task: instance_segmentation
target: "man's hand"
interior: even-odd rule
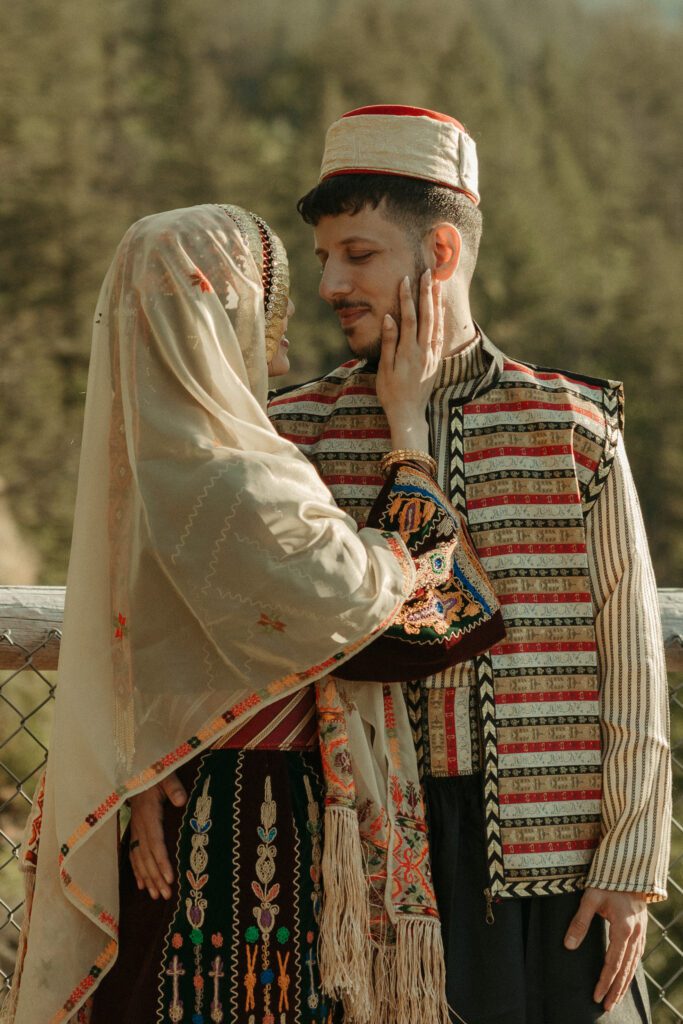
[[[586,888],[578,910],[568,928],[564,941],[566,949],[576,949],[582,942],[596,913],[609,922],[609,939],[603,968],[593,995],[595,1002],[600,1003],[604,1000],[605,1011],[610,1011],[623,997],[628,990],[645,947],[647,923],[647,907],[645,895],[637,893],[615,892],[592,888]]]
[[[175,878],[164,840],[163,829],[163,804],[167,798],[175,807],[183,807],[187,800],[187,794],[176,773],[172,773],[161,782],[130,799],[131,814],[130,825],[130,860],[139,891],[146,888],[153,899],[158,899],[159,895],[168,900],[172,895],[170,886]]]

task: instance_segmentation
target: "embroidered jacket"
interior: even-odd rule
[[[571,891],[586,883],[612,889],[643,891],[653,900],[665,897],[670,803],[665,678],[654,583],[646,551],[634,552],[628,587],[622,585],[635,543],[644,541],[637,503],[631,493],[626,552],[614,557],[619,546],[598,509],[623,508],[618,493],[601,502],[602,491],[624,477],[611,470],[621,457],[622,393],[620,384],[540,368],[507,358],[485,338],[444,363],[429,408],[432,443],[442,487],[465,516],[480,557],[502,604],[508,636],[486,655],[406,689],[418,753],[424,773],[446,775],[483,770],[491,898]],[[375,394],[373,366],[355,359],[323,378],[277,396],[269,408],[274,424],[314,462],[339,504],[363,524],[382,481],[377,463],[389,446],[389,430]],[[636,602],[638,618],[618,640],[625,599]],[[634,647],[637,664],[620,665],[619,644]],[[606,532],[610,555],[595,553]]]

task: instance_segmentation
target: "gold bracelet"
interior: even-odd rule
[[[381,461],[381,468],[384,470],[397,462],[412,461],[426,464],[435,473],[437,469],[436,461],[425,451],[414,449],[394,449],[384,455]]]
[[[415,462],[424,466],[429,473],[436,478],[437,470],[437,463],[428,453],[419,450],[401,449],[397,449],[389,452],[384,455],[380,463],[380,469],[383,474],[386,475],[390,467],[396,463],[405,462]]]

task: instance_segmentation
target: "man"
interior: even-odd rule
[[[399,319],[398,288],[406,274],[414,288],[422,270],[429,267],[444,296],[445,359],[428,409],[431,443],[440,483],[467,519],[475,544],[503,605],[508,635],[489,654],[406,688],[428,807],[434,876],[445,944],[448,998],[457,1019],[477,1024],[574,1024],[604,1018],[622,1021],[649,1020],[642,973],[632,980],[644,948],[648,902],[665,899],[670,810],[668,706],[656,591],[640,512],[623,446],[621,386],[614,383],[532,366],[505,356],[483,334],[472,318],[468,297],[481,233],[475,144],[461,124],[449,116],[413,107],[378,106],[352,110],[329,128],[319,184],[298,202],[301,215],[312,226],[322,274],[319,294],[334,308],[355,359],[319,380],[282,393],[270,403],[271,420],[314,462],[340,504],[362,524],[382,481],[378,462],[389,447],[389,434],[373,386],[385,314]],[[600,918],[610,923],[608,942]]]

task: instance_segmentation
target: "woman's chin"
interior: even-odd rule
[[[268,365],[268,378],[275,378],[283,376],[289,372],[290,368],[290,363],[287,355],[280,352],[278,352]]]

